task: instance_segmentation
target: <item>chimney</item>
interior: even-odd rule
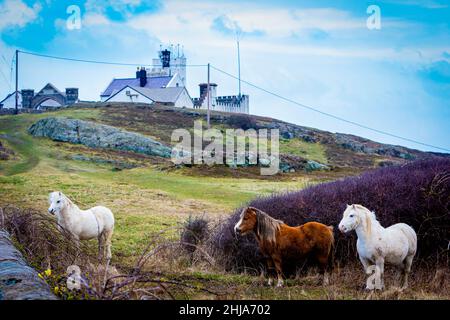
[[[147,72],[145,68],[146,67],[141,67],[140,71],[137,72],[138,77],[140,80],[140,87],[145,87],[145,86],[147,83]]]
[[[22,103],[22,108],[31,108],[32,106],[32,101],[34,97],[34,90],[30,89],[23,89],[22,91],[21,89]]]
[[[78,100],[78,88],[66,88],[66,105],[71,105],[77,102]]]
[[[136,75],[136,79],[139,79],[140,77],[140,67],[137,67]]]

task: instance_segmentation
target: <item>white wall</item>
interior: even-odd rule
[[[144,96],[138,92],[130,88],[125,88],[111,98],[106,101],[111,102],[133,102],[146,103],[150,104],[154,101]],[[128,96],[125,92],[130,91],[132,95],[132,97]]]
[[[182,107],[189,108],[193,108],[193,103],[191,99],[186,90],[183,90],[175,104],[175,107],[184,108]]]
[[[2,109],[15,109],[15,95],[13,95],[9,97],[9,98],[2,102],[3,106],[2,105]],[[18,96],[18,108],[21,108],[22,104],[22,98],[20,93]]]

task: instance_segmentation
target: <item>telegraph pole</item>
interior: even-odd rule
[[[239,99],[241,96],[241,76],[240,59],[240,51],[239,38],[237,38],[237,44],[238,62],[238,79],[239,95]]]
[[[18,56],[19,50],[16,50],[15,53],[16,64],[16,68],[15,87],[15,114],[18,114],[18,67],[19,63]]]
[[[207,68],[207,124],[208,130],[210,127],[210,63],[208,63]]]

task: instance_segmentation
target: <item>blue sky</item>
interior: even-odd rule
[[[182,44],[190,65],[210,63],[230,73],[237,74],[236,51],[234,29],[239,29],[241,33],[242,78],[279,94],[329,113],[382,130],[444,148],[450,149],[450,4],[444,0],[324,1],[313,0],[257,1],[219,1],[215,0],[195,1],[180,0],[158,1],[128,0],[101,1],[95,0],[0,0],[0,98],[10,92],[14,82],[10,67],[14,49],[46,54],[86,59],[150,64],[161,44]],[[20,87],[39,90],[46,82],[51,82],[61,89],[71,86],[79,87],[81,99],[96,100],[112,78],[133,76],[135,68],[62,62],[29,56],[21,56]],[[279,100],[243,84],[243,92],[250,94],[250,113],[269,116],[303,125],[336,132],[352,133],[382,142],[403,145],[424,150],[437,150],[383,135],[326,117]],[[205,68],[191,67],[187,73],[188,88],[192,97],[198,96],[198,83],[206,81]],[[212,80],[218,83],[218,95],[236,94],[238,82],[213,71]],[[78,5],[81,10],[81,30],[71,30],[66,28],[67,8],[71,5]],[[366,25],[368,5],[378,5],[381,11],[381,30],[369,30]]]

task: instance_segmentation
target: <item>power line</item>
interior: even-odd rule
[[[5,82],[8,86],[10,90],[12,89],[11,84],[8,80],[6,76],[2,70],[1,69],[0,67],[0,72],[3,77],[3,78],[5,81]]]
[[[113,62],[105,61],[93,60],[79,59],[71,58],[56,56],[41,54],[22,51],[19,51],[19,53],[35,56],[53,59],[59,60],[72,61],[85,63],[100,64],[109,65],[128,66],[132,66],[136,67],[140,66],[147,67],[160,67],[161,65],[140,64],[132,63]],[[185,65],[183,66],[190,67],[205,67],[208,65],[204,64],[206,65],[198,64],[200,65]]]
[[[7,77],[5,74],[1,69],[0,67],[0,72],[2,75],[10,90],[12,89],[11,84],[12,79],[11,77],[9,81]],[[9,64],[6,59],[4,55],[2,54],[1,54],[3,61],[9,69]]]
[[[296,105],[318,113],[335,119],[344,122],[378,133],[420,145],[433,148],[444,151],[450,152],[450,149],[445,148],[432,145],[415,140],[408,138],[400,136],[381,130],[373,128],[363,124],[340,117],[320,110],[310,106],[306,105],[285,97],[281,95],[263,88],[259,86],[244,80],[240,79],[240,81],[250,86],[283,100]],[[211,68],[217,71],[235,79],[238,80],[239,78],[225,71],[215,67],[211,64]]]

